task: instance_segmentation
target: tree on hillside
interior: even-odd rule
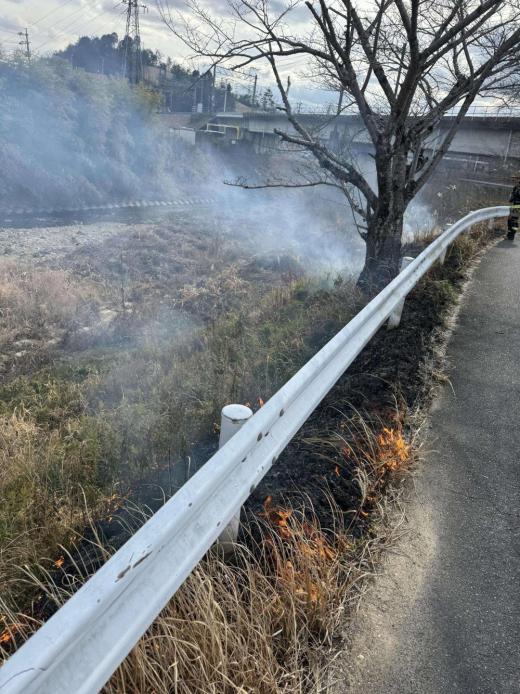
[[[124,56],[133,50],[133,40],[131,36],[124,37],[120,42],[116,33],[112,33],[97,37],[84,36],[79,38],[75,44],[69,44],[64,50],[56,52],[55,56],[69,61],[74,67],[84,69],[88,72],[109,75],[120,75],[124,67]],[[159,52],[144,48],[141,52],[141,61],[143,66],[150,66],[167,65],[161,62],[161,56]]]
[[[54,53],[58,57],[67,60],[76,68],[82,68],[89,72],[103,73],[109,75],[120,74],[121,68],[121,60],[120,53],[118,49],[118,37],[116,33],[104,35],[100,37],[92,37],[84,36],[79,38],[75,44],[69,44],[64,50]]]
[[[239,69],[261,60],[271,68],[291,128],[277,132],[281,140],[312,155],[318,165],[321,178],[305,183],[314,186],[319,180],[342,188],[359,220],[366,246],[366,258],[361,283],[380,286],[398,272],[404,214],[408,205],[426,183],[448,149],[461,122],[476,97],[497,94],[518,69],[520,50],[520,9],[517,1],[487,0],[286,0],[285,4],[266,0],[229,0],[227,16],[213,18],[197,0],[189,0],[192,18],[180,28],[178,17],[173,18],[167,0],[157,0],[165,23],[197,53]],[[343,93],[343,109],[356,108],[362,119],[373,150],[376,184],[346,151],[331,150],[313,130],[304,126],[289,100],[289,85],[284,68],[284,58],[301,59],[310,75],[329,88]],[[445,114],[454,115],[450,126],[433,148],[427,144]]]

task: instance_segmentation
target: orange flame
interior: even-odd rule
[[[14,640],[14,634],[18,632],[22,633],[26,625],[19,623],[10,623],[0,634],[0,644],[11,644]]]
[[[57,568],[61,568],[62,567],[64,563],[64,559],[63,557],[59,557],[54,563]]]
[[[264,510],[260,515],[264,516],[275,529],[280,538],[284,541],[290,542],[292,546],[292,560],[286,558],[284,552],[279,552],[273,539],[268,537],[265,543],[272,548],[278,578],[285,583],[293,595],[314,604],[327,599],[327,591],[323,589],[319,576],[320,570],[328,565],[337,558],[339,550],[331,545],[325,534],[315,526],[305,521],[301,522],[294,518],[293,509],[273,508],[272,497],[268,496],[264,501],[263,506]]]
[[[276,527],[282,537],[288,539],[292,534],[290,527],[289,529],[288,521],[292,514],[292,510],[278,508],[272,508],[272,496],[267,496],[263,503],[263,511],[260,515],[266,518],[272,525]]]
[[[405,440],[400,430],[392,429],[385,427],[382,432],[377,438],[377,441],[380,449],[379,454],[381,463],[386,469],[394,471],[400,468],[403,464],[407,462],[410,456],[410,445]]]
[[[262,408],[263,407],[265,403],[262,397],[260,395],[258,398],[258,403],[260,408]]]

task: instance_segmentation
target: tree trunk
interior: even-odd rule
[[[399,272],[401,255],[404,212],[406,207],[404,196],[406,173],[406,153],[389,155],[387,150],[386,156],[376,157],[376,161],[378,173],[378,206],[374,214],[369,220],[367,226],[365,263],[358,280],[358,286],[369,295],[374,295],[390,282]]]
[[[385,286],[399,273],[401,256],[404,208],[401,213],[395,212],[391,214],[377,217],[370,221],[367,231],[365,263],[357,284],[368,294],[376,294]]]

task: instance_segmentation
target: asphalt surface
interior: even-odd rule
[[[333,691],[352,694],[519,694],[520,682],[520,243],[500,242],[486,253],[475,273],[460,310],[458,322],[448,348],[450,384],[445,386],[432,411],[427,456],[417,476],[414,500],[408,515],[408,532],[398,544],[370,592],[356,624],[348,629],[351,640],[350,662],[344,666]]]

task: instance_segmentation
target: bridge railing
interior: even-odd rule
[[[493,119],[504,118],[520,118],[520,107],[504,105],[482,105],[474,104],[469,109],[465,117],[476,117]],[[298,112],[301,115],[323,115],[332,116],[337,115],[337,108],[338,106],[337,101],[316,105],[311,108],[306,106],[304,111]],[[353,105],[351,108],[342,110],[342,115],[359,115],[357,108]],[[457,107],[447,111],[444,116],[456,116],[460,108]]]
[[[520,107],[493,105],[472,105],[469,109],[465,117],[476,117],[493,119],[506,118],[512,119],[513,118],[520,118]],[[456,116],[458,113],[458,109],[454,109],[451,111],[447,111],[446,116]]]
[[[476,223],[508,215],[509,207],[493,207],[472,212],[441,234],[304,366],[150,519],[0,669],[0,694],[49,694],[61,691],[83,694],[98,692],[232,519],[294,435],[371,338],[389,318],[397,316],[407,295],[436,261],[443,261],[448,247],[458,236]]]

